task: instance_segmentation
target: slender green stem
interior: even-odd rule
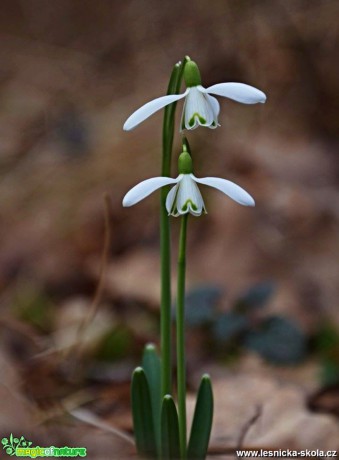
[[[186,459],[186,386],[185,351],[185,282],[186,260],[186,241],[188,214],[185,214],[181,220],[181,226],[179,243],[177,283],[177,313],[176,317],[177,321],[177,380],[178,402],[179,430],[180,439],[181,457]]]
[[[161,209],[160,224],[161,258],[161,317],[160,321],[161,337],[161,393],[162,397],[167,394],[171,394],[172,385],[171,346],[172,320],[171,319],[171,290],[170,267],[170,230],[169,221],[164,203],[166,198],[162,190],[161,197]]]
[[[161,191],[160,230],[161,264],[161,322],[160,326],[161,332],[161,391],[162,397],[172,393],[172,375],[171,352],[171,336],[172,332],[171,309],[171,268],[170,245],[170,223],[165,204],[168,191],[168,187],[163,187]],[[162,168],[161,172],[162,176],[170,176],[171,170],[171,161],[174,132],[176,102],[166,107],[164,115],[163,128]],[[180,90],[184,67],[187,59],[185,58],[182,63],[178,63],[174,66],[169,83],[167,94],[177,94]]]

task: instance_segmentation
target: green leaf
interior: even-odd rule
[[[307,351],[307,340],[305,335],[298,326],[291,321],[283,317],[277,316],[271,316],[264,321],[258,329],[248,332],[244,337],[244,345],[248,348],[255,351],[269,361],[276,364],[297,364],[305,358]]]
[[[202,378],[198,393],[192,425],[188,448],[188,459],[193,460],[203,460],[206,456],[211,432],[213,415],[213,395],[211,381],[209,375],[205,374]]]
[[[146,376],[144,371],[141,367],[137,367],[133,373],[132,378],[131,393],[133,422],[137,451],[141,457],[152,458],[156,458],[156,445],[152,412],[150,392]]]
[[[155,434],[157,447],[157,451],[160,452],[160,438],[161,434],[160,430],[161,414],[161,363],[155,345],[149,344],[145,346],[143,355],[142,364],[142,368],[143,368],[148,382],[150,393],[152,409],[154,428]]]
[[[161,460],[178,460],[180,457],[180,449],[179,426],[177,411],[175,404],[171,395],[165,395],[163,401],[162,405],[161,418]]]

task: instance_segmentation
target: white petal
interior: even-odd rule
[[[229,98],[239,102],[247,104],[264,103],[266,100],[266,96],[263,92],[258,89],[248,85],[240,83],[222,83],[211,86],[205,90],[210,94],[213,94]]]
[[[208,95],[207,94],[208,100],[209,100],[211,105],[213,109],[214,114],[216,119],[216,121],[218,117],[220,112],[220,105],[218,101],[215,97]]]
[[[171,214],[171,212],[173,209],[173,207],[174,201],[176,197],[179,184],[176,184],[169,192],[166,199],[166,208],[168,213]]]
[[[255,202],[253,198],[246,191],[236,184],[230,181],[221,178],[209,177],[204,178],[200,179],[196,178],[192,173],[191,177],[198,183],[210,186],[217,189],[225,194],[240,204],[246,206],[254,206]]]
[[[145,198],[158,189],[166,185],[172,184],[177,182],[177,179],[174,179],[166,177],[154,177],[156,178],[151,178],[141,182],[132,188],[125,196],[123,200],[123,206],[126,207],[132,206]]]
[[[186,90],[185,93],[178,95],[168,95],[157,98],[147,103],[134,112],[127,120],[122,128],[126,131],[129,131],[133,129],[146,119],[152,115],[157,111],[170,104],[183,98],[188,94],[188,90]]]

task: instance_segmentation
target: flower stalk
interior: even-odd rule
[[[187,443],[186,436],[186,372],[185,345],[185,286],[186,264],[186,240],[187,230],[188,214],[184,214],[181,219],[181,225],[179,241],[178,263],[177,280],[177,307],[176,320],[177,326],[176,330],[177,360],[177,381],[178,403],[179,432],[180,444],[181,458],[186,459],[186,447]]]
[[[170,222],[168,214],[166,210],[166,200],[168,192],[168,186],[162,188],[160,202],[160,248],[161,270],[161,301],[160,305],[161,313],[160,326],[161,334],[161,395],[172,394],[172,370],[171,347],[172,324],[171,317],[171,265],[170,242]],[[170,177],[171,171],[172,150],[173,144],[175,119],[176,101],[166,107],[164,111],[162,142],[162,159],[161,176]],[[167,94],[178,94],[180,90],[182,81],[184,68],[188,58],[185,58],[183,62],[178,62],[174,67],[169,82]]]

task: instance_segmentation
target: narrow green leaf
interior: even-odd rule
[[[177,411],[174,401],[171,395],[166,395],[163,400],[162,406],[161,417],[161,460],[178,460],[180,457],[180,448],[179,427]]]
[[[157,450],[159,454],[160,451],[160,440],[161,432],[160,434],[161,411],[161,363],[155,345],[151,344],[147,344],[144,350],[142,362],[142,368],[143,368],[148,382],[150,393],[154,428],[156,440]]]
[[[150,394],[148,382],[144,371],[141,367],[137,367],[134,372],[132,378],[131,393],[133,422],[137,451],[141,457],[152,458],[156,458],[156,446]]]
[[[202,378],[198,393],[189,441],[187,458],[191,460],[204,460],[206,456],[209,442],[212,425],[213,413],[213,395],[211,381],[209,375],[205,374]]]

